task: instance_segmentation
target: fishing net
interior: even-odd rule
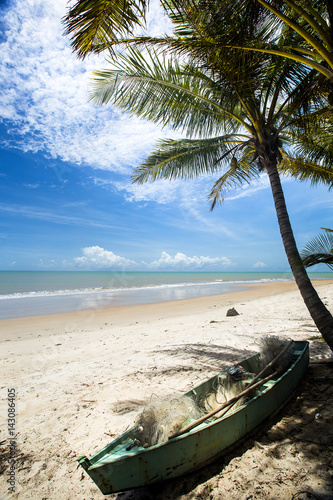
[[[150,401],[136,419],[134,437],[137,444],[146,448],[165,441],[172,435],[180,430],[191,422],[214,410],[244,390],[249,380],[248,376],[253,376],[240,367],[240,371],[237,367],[233,366],[227,372],[223,372],[216,378],[212,390],[198,397],[194,398],[187,396],[172,396],[161,398],[153,395]],[[234,409],[241,405],[246,401],[246,397],[242,397],[233,406]],[[238,374],[233,377],[233,373]],[[215,417],[219,416],[218,412]],[[242,373],[241,379],[240,372]]]
[[[281,339],[275,336],[266,336],[261,338],[260,343],[260,359],[259,366],[261,370],[266,366],[286,347],[290,340]],[[286,369],[290,366],[292,360],[293,348],[293,344],[292,344],[287,350],[281,357],[274,366],[265,372],[265,376],[273,372],[278,368],[282,371]]]
[[[167,440],[169,436],[183,428],[191,419],[195,420],[199,418],[202,414],[195,402],[191,397],[183,396],[171,396],[163,398],[159,398],[153,395],[149,403],[144,408],[142,412],[137,418],[135,428],[135,437],[140,443],[140,445],[146,448]]]
[[[255,374],[247,371],[240,365],[234,364],[228,369],[220,373],[216,378],[210,391],[194,398],[187,396],[174,395],[162,398],[153,395],[150,400],[136,420],[134,431],[134,445],[139,445],[146,448],[165,441],[190,423],[208,413],[212,412],[245,390]],[[272,361],[287,345],[288,341],[273,337],[264,337],[261,341],[259,364],[254,368],[258,373]],[[272,368],[263,374],[266,376],[278,369],[282,370],[287,369],[291,362],[291,357],[293,350],[292,345]],[[256,395],[256,389],[254,389],[235,402],[232,406],[232,411]],[[222,412],[217,412],[213,418],[218,418]]]
[[[221,374],[217,377],[212,390],[201,396],[198,400],[198,405],[203,413],[208,413],[214,411],[219,407],[234,397],[245,389],[248,382],[247,378],[237,380],[228,372]],[[233,405],[233,410],[240,406],[247,400],[245,396],[241,398]],[[215,417],[215,418],[219,416],[218,412]]]

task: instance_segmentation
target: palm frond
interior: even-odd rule
[[[322,7],[319,12],[317,2],[316,9],[311,9],[311,5],[303,4],[289,0],[284,4],[277,8],[265,0],[259,0],[260,3],[282,20],[289,29],[294,31],[312,50],[314,54],[319,56],[322,60],[329,64],[332,64],[332,60],[329,46],[331,43],[331,34],[330,30],[325,22],[323,15],[327,15],[326,2],[322,2]]]
[[[235,145],[241,144],[248,139],[247,136],[239,135],[227,135],[208,139],[199,139],[191,140],[187,139],[177,140],[166,139],[158,142],[155,149],[143,163],[135,169],[132,179],[135,182],[140,184],[162,178],[171,180],[176,178],[191,179],[198,176],[206,174],[210,175],[221,170],[221,164],[216,162],[222,154],[225,155],[225,162],[230,164],[231,155],[228,159],[228,153],[231,153]]]
[[[90,99],[97,104],[105,104],[109,102],[125,111],[161,124],[170,126],[175,129],[182,128],[191,138],[195,135],[203,137],[213,136],[223,131],[228,134],[231,127],[244,127],[249,130],[251,124],[243,118],[237,96],[230,87],[225,87],[219,82],[214,81],[211,77],[188,65],[181,65],[176,61],[163,56],[158,57],[153,51],[149,51],[144,55],[136,49],[130,49],[127,55],[120,55],[114,69],[96,72]]]
[[[292,156],[288,154],[283,154],[283,160],[279,163],[278,168],[280,174],[289,176],[300,181],[309,181],[312,186],[320,184],[326,185],[329,189],[333,189],[333,167],[329,166],[325,166],[317,162],[312,161],[304,156]]]
[[[321,263],[326,264],[329,268],[333,270],[333,232],[326,230],[318,235],[305,245],[304,249],[300,253],[303,263],[305,267],[309,267]]]
[[[85,58],[88,54],[93,52],[97,53],[106,50],[112,50],[113,43],[127,35],[131,35],[135,26],[140,25],[144,22],[147,3],[147,0],[78,0],[76,4],[70,8],[63,21],[65,28],[64,35],[71,35],[71,44],[75,52],[77,52],[79,58]]]
[[[290,123],[289,129],[290,137],[290,142],[293,146],[293,148],[300,157],[305,157],[314,162],[319,163],[329,169],[333,164],[333,124],[330,107],[326,106],[298,118]]]
[[[236,165],[231,161],[231,167],[217,180],[215,182],[208,197],[211,202],[211,211],[215,208],[216,204],[222,202],[227,191],[233,188],[241,188],[244,184],[248,184],[255,179],[258,179],[260,174],[259,170],[253,162],[253,152],[250,147],[245,149],[247,149],[240,160],[237,160]]]

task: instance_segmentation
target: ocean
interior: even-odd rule
[[[0,319],[4,319],[112,306],[118,306],[160,302],[226,293],[240,287],[249,287],[252,283],[282,281],[289,281],[294,279],[291,273],[271,272],[123,272],[98,271],[100,272],[76,271],[0,271]],[[332,279],[333,272],[309,273],[311,279]]]

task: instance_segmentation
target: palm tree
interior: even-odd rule
[[[278,2],[275,0],[257,0],[260,4],[282,22],[281,26],[282,30],[282,39],[280,35],[269,44],[265,45],[259,44],[256,49],[298,61],[317,71],[326,78],[333,84],[333,5],[331,0],[309,0],[303,1],[285,0]],[[290,45],[290,36],[291,32],[294,36],[292,43]],[[228,0],[224,1],[228,4]]]
[[[178,4],[179,11],[192,11],[192,15],[197,11],[211,11],[215,9],[214,25],[222,21],[232,25],[238,16],[246,22],[251,22],[251,15],[261,6],[262,12],[277,25],[267,40],[262,40],[253,29],[253,39],[232,38],[232,44],[227,44],[225,39],[219,40],[216,48],[233,47],[272,54],[297,61],[311,68],[333,83],[333,5],[331,0],[305,0],[301,1],[289,0],[180,0],[176,2],[161,0],[162,6],[173,15]],[[89,53],[112,49],[113,45],[125,40],[133,34],[134,28],[145,23],[148,0],[78,0],[69,10],[64,20],[65,34],[72,36],[72,47],[79,57],[86,57]],[[205,42],[216,44],[216,39]]]
[[[320,234],[307,243],[304,248],[301,252],[301,256],[305,267],[309,267],[318,264],[326,264],[333,271],[333,230],[323,228],[324,232]]]
[[[120,38],[127,36],[132,36],[134,28],[143,24],[145,20],[147,0],[79,0],[71,7],[70,7],[66,16],[63,20],[65,27],[65,35],[72,35],[72,49],[77,52],[79,58],[84,58],[91,53],[97,53],[107,50],[112,52],[112,45]]]
[[[114,69],[97,72],[92,97],[97,104],[111,103],[123,110],[175,128],[180,128],[187,132],[189,139],[160,141],[156,149],[134,173],[133,181],[141,183],[161,178],[190,178],[205,173],[221,173],[221,165],[226,164],[230,165],[216,181],[210,193],[212,207],[223,198],[223,192],[227,188],[250,182],[264,171],[268,173],[282,238],[292,272],[311,315],[326,341],[333,349],[333,318],[318,296],[307,275],[297,249],[289,219],[279,176],[278,163],[292,175],[303,167],[311,179],[311,165],[322,172],[321,180],[331,186],[333,179],[333,169],[309,162],[300,156],[292,157],[285,147],[292,136],[293,121],[299,106],[299,89],[297,83],[308,76],[303,69],[287,61],[283,64],[274,57],[261,57],[249,53],[238,58],[220,60],[220,66],[198,68],[159,56],[149,50],[145,58],[137,49],[131,49],[128,56],[120,55]]]
[[[321,149],[317,147],[318,142],[312,141],[310,152],[320,149],[323,155],[333,155],[332,123],[333,89],[333,9],[332,0],[218,0],[161,0],[161,5],[170,17],[178,24],[173,36],[154,38],[141,36],[133,37],[134,28],[144,23],[149,0],[78,0],[64,19],[65,33],[72,36],[72,45],[78,56],[84,58],[87,54],[108,50],[115,57],[114,48],[120,45],[131,46],[141,46],[146,44],[189,56],[193,61],[195,55],[200,57],[210,55],[210,64],[218,62],[221,52],[227,50],[232,58],[235,49],[275,55],[303,64],[312,69],[313,76],[304,90],[302,98],[304,104],[316,98],[320,93],[325,93],[328,99],[321,107],[316,107],[318,129],[314,130],[314,121],[301,121],[301,126],[296,129],[299,145],[309,150],[308,145],[309,137],[325,135],[328,145],[321,139]],[[201,20],[204,25],[210,24],[208,36],[201,30],[188,30],[188,26],[194,23],[198,29]],[[185,24],[178,21],[183,21],[184,12],[187,18]],[[260,24],[266,25],[266,30],[260,29]],[[324,116],[318,117],[318,109]]]
[[[210,193],[212,208],[223,199],[224,189],[250,182],[264,171],[268,174],[283,242],[290,266],[307,307],[318,328],[333,350],[333,318],[320,299],[308,277],[297,249],[285,203],[279,172],[285,172],[296,177],[308,178],[315,182],[322,181],[331,187],[333,179],[332,167],[304,155],[304,147],[299,144],[299,154],[293,157],[287,149],[288,142],[295,140],[295,131],[306,118],[314,125],[312,117],[317,110],[309,106],[300,113],[304,93],[313,83],[315,75],[304,66],[288,59],[278,59],[276,55],[259,53],[255,51],[217,50],[219,42],[222,47],[228,37],[246,43],[258,34],[258,25],[262,26],[260,36],[268,36],[271,17],[266,22],[261,11],[253,10],[254,23],[245,22],[242,16],[230,26],[216,21],[216,16],[208,11],[181,9],[178,2],[168,3],[169,12],[176,27],[176,37],[156,40],[133,39],[132,43],[148,42],[152,45],[169,47],[180,54],[189,55],[189,64],[179,64],[148,50],[146,60],[137,49],[131,49],[128,56],[119,55],[114,69],[97,73],[93,97],[95,103],[104,104],[110,102],[124,110],[165,125],[183,129],[188,135],[188,139],[160,141],[155,150],[135,172],[133,181],[141,183],[161,178],[190,178],[203,173],[220,174]],[[320,97],[328,108],[326,95]],[[230,167],[221,171],[226,163]],[[219,3],[213,2],[218,10]]]

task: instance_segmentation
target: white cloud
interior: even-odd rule
[[[159,260],[154,261],[146,265],[152,269],[171,268],[169,269],[180,268],[184,269],[189,268],[194,269],[200,268],[206,266],[216,265],[225,267],[229,267],[232,263],[228,258],[224,257],[219,257],[213,258],[206,256],[202,256],[198,257],[196,256],[190,257],[180,252],[176,253],[174,257],[163,251]]]
[[[120,172],[127,172],[149,152],[158,138],[164,135],[157,126],[111,109],[111,107],[97,107],[88,101],[88,88],[93,70],[106,67],[104,56],[94,56],[82,61],[78,60],[69,46],[69,40],[62,37],[63,27],[60,22],[66,12],[67,0],[54,0],[47,2],[40,0],[17,0],[4,9],[2,21],[4,28],[0,62],[0,84],[2,91],[0,98],[0,120],[5,121],[8,126],[8,136],[2,146],[19,148],[24,151],[41,152],[47,157],[60,159],[79,165],[85,164],[97,168]],[[148,22],[153,30],[164,32],[167,25],[165,15]]]
[[[85,61],[78,60],[71,50],[69,38],[64,37],[61,22],[68,6],[67,0],[16,0],[3,10],[3,39],[0,45],[0,84],[2,91],[0,98],[0,121],[6,122],[8,133],[1,146],[18,148],[24,151],[40,152],[50,159],[58,158],[72,164],[89,166],[128,175],[149,153],[158,139],[170,135],[175,138],[180,137],[179,133],[170,133],[153,124],[125,114],[109,106],[97,107],[88,101],[88,92],[93,70],[107,67],[103,54],[88,57]],[[213,179],[209,179],[209,186],[206,179],[193,180],[189,183],[162,181],[141,185],[133,185],[126,181],[113,183],[114,188],[123,192],[127,201],[142,202],[154,201],[160,204],[171,203],[182,198],[182,208],[195,211],[193,200],[200,197],[205,200]],[[147,26],[148,33],[154,35],[170,32],[170,21],[161,9],[158,0],[153,0],[150,4]],[[268,180],[266,176],[245,189],[229,196],[227,200],[248,196],[268,186]]]
[[[111,251],[106,250],[98,246],[94,246],[88,247],[82,249],[83,256],[75,258],[74,260],[74,264],[81,268],[124,268],[131,267],[135,262],[120,256],[116,255]]]
[[[128,181],[122,181],[104,180],[96,178],[94,180],[95,184],[104,186],[111,185],[119,191],[123,192],[125,200],[131,202],[144,202],[153,201],[159,204],[169,204],[179,199],[179,191],[181,187],[181,181],[158,180],[151,183],[139,184],[133,184]]]
[[[149,0],[148,7],[146,19],[146,32],[143,33],[146,34],[147,32],[152,36],[160,36],[164,34],[172,33],[172,24],[170,20],[167,15],[161,7],[159,0]],[[136,34],[140,34],[143,30],[138,29]]]
[[[92,178],[94,183],[99,186],[107,188],[113,188],[124,193],[124,198],[130,202],[148,202],[152,201],[162,205],[171,203],[176,201],[180,207],[180,210],[191,210],[196,204],[202,207],[207,211],[209,206],[207,199],[208,194],[214,181],[214,177],[209,175],[202,175],[200,177],[188,180],[184,179],[176,179],[172,180],[164,179],[159,179],[153,182],[147,182],[142,184],[132,183],[128,178],[123,180],[117,181],[113,179],[105,179],[98,177]]]
[[[149,263],[143,262],[139,263],[115,254],[111,251],[98,246],[91,246],[82,249],[82,256],[74,258],[72,264],[68,262],[64,263],[65,267],[69,267],[73,266],[84,269],[118,269],[125,270],[142,269],[157,270],[161,269],[166,270],[194,270],[206,268],[226,268],[232,265],[231,260],[225,257],[217,257],[213,258],[208,256],[198,256],[189,257],[183,253],[179,252],[172,256],[163,251],[159,259]]]
[[[253,266],[253,268],[258,269],[262,269],[268,267],[265,263],[258,261],[260,262],[255,263]]]
[[[165,180],[139,185],[128,182],[128,175],[152,150],[156,140],[170,134],[152,123],[143,121],[114,109],[110,106],[98,108],[88,101],[88,91],[92,73],[96,69],[106,68],[104,56],[92,56],[80,62],[72,52],[69,40],[62,36],[63,28],[60,21],[66,12],[67,0],[15,0],[3,12],[3,36],[0,46],[2,56],[0,60],[0,84],[2,91],[0,98],[0,118],[7,126],[8,134],[2,143],[3,147],[19,148],[24,151],[41,152],[50,160],[58,158],[73,165],[85,165],[126,175],[124,180],[117,181],[111,180],[114,189],[121,191],[128,202],[155,202],[159,204],[170,204],[177,201],[183,218],[194,219],[207,231],[216,231],[213,221],[201,213],[202,207],[208,214],[209,204],[206,198],[214,179],[207,176],[187,182],[179,180],[172,182]],[[160,11],[159,0],[151,1],[147,25],[152,36],[170,31],[170,20]],[[257,191],[268,187],[268,180],[266,175],[242,190],[230,194],[225,201],[253,195]],[[61,182],[63,172],[53,167]],[[220,225],[218,231],[233,235]],[[172,132],[171,136],[177,138],[180,134]],[[63,166],[69,170],[73,167]],[[96,179],[96,183],[103,181]]]

